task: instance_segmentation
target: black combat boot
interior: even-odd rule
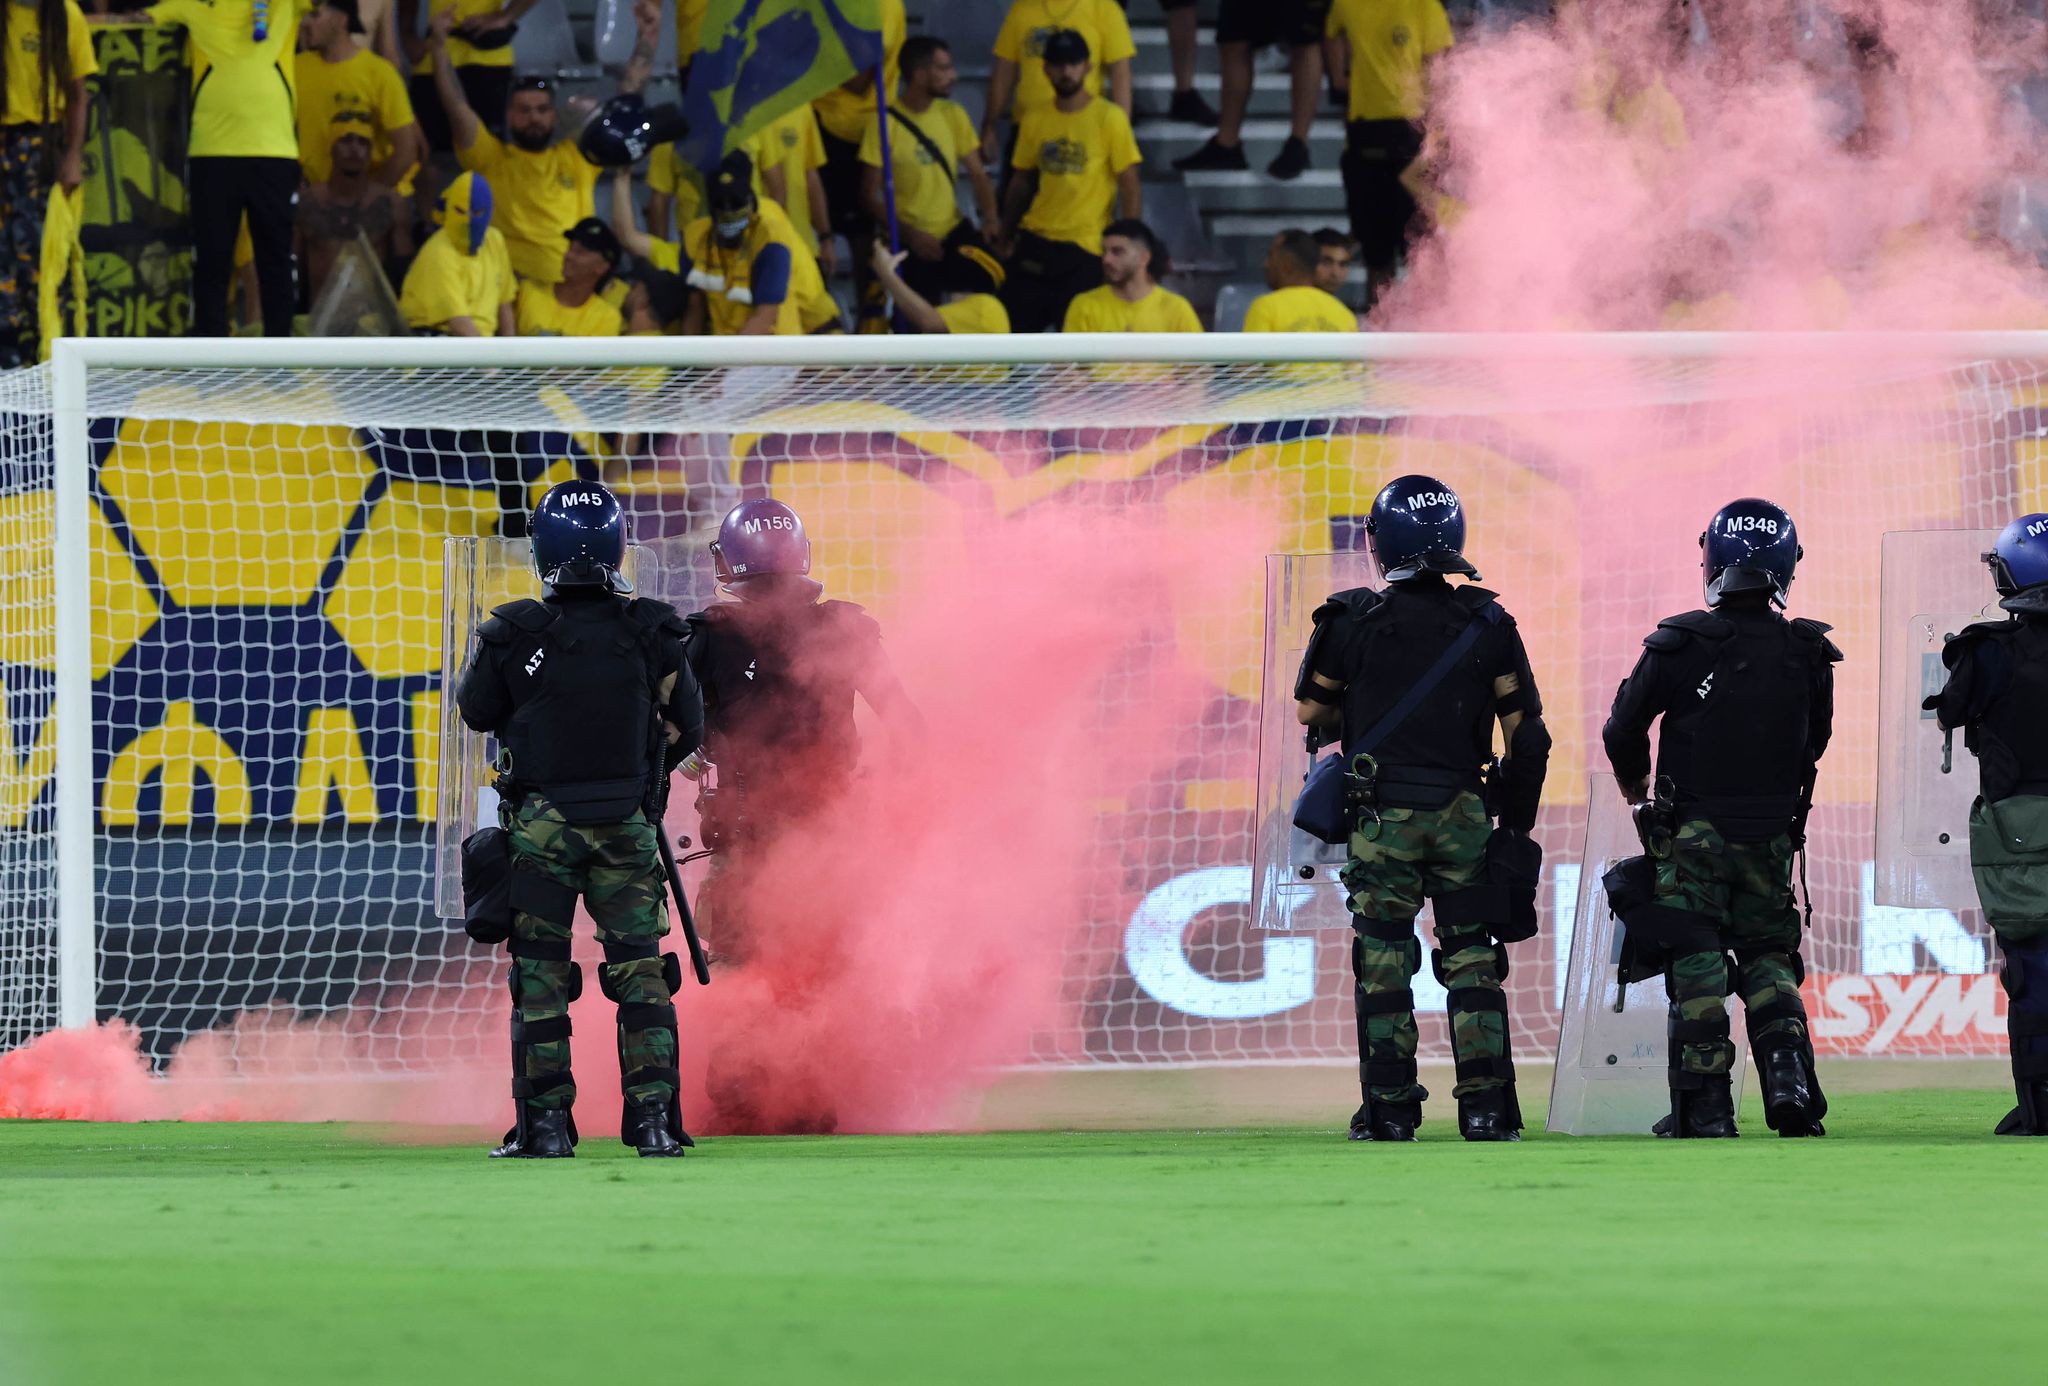
[[[2026,1136],[2048,1135],[2048,1015],[2018,1009],[2016,1004],[2008,1010],[2008,1038],[2017,1104],[1995,1128],[1995,1134]],[[2014,989],[2012,977],[2016,970],[2008,952],[2005,978],[2009,993]],[[2027,981],[2035,987],[2037,970],[2030,967]]]
[[[1352,1117],[1347,1134],[1347,1139],[1359,1141],[1413,1142],[1422,1119],[1421,1102],[1393,1103],[1368,1097]]]
[[[505,1136],[504,1143],[489,1152],[490,1158],[544,1159],[573,1157],[575,1152],[573,1127],[568,1109],[544,1109],[525,1107],[521,1112],[519,1124]]]
[[[1522,1122],[1513,1086],[1504,1084],[1472,1092],[1458,1099],[1460,1133],[1466,1141],[1503,1142],[1519,1141]]]
[[[1655,1135],[1685,1138],[1734,1138],[1739,1136],[1734,1108],[1731,1079],[1724,1075],[1717,1077],[1702,1077],[1697,1087],[1672,1087],[1673,1113],[1653,1127]]]
[[[624,1124],[629,1136],[628,1143],[633,1145],[641,1157],[681,1157],[694,1142],[685,1131],[678,1136],[680,1123],[672,1123],[670,1102],[631,1102],[626,1107]]]
[[[1779,1045],[1760,1053],[1758,1066],[1762,1083],[1767,1125],[1782,1137],[1801,1137],[1825,1134],[1820,1124],[1816,1091],[1800,1048],[1788,1045]]]

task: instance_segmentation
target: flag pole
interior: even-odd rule
[[[888,94],[885,89],[885,59],[877,62],[874,71],[874,81],[878,118],[879,142],[890,249],[893,254],[901,250],[900,235],[895,194],[889,118]]]

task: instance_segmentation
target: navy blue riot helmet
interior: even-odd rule
[[[551,589],[598,588],[622,594],[633,590],[622,574],[626,545],[624,513],[617,499],[603,484],[590,480],[569,480],[550,488],[536,509],[531,528],[534,565],[543,583]]]
[[[1462,556],[1466,525],[1460,498],[1447,484],[1428,476],[1411,473],[1388,483],[1376,496],[1366,522],[1369,546],[1384,581],[1399,581],[1427,573],[1458,574],[1477,579],[1478,571]]]
[[[1763,592],[1782,607],[1797,564],[1803,555],[1791,517],[1778,505],[1758,498],[1744,498],[1730,502],[1717,511],[1700,537],[1703,580],[1708,607],[1717,607],[1725,597],[1747,592]]]
[[[2033,513],[2018,518],[2003,530],[1990,552],[1982,556],[1991,570],[2003,609],[2023,615],[2048,615],[2048,513]]]

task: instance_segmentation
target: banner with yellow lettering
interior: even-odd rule
[[[93,40],[100,71],[94,80],[85,156],[80,238],[84,253],[89,307],[86,331],[95,336],[178,336],[190,328],[192,247],[185,181],[191,76],[182,29],[139,26],[96,27]]]

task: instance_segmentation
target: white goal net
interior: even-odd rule
[[[1699,603],[1696,534],[1723,500],[1761,493],[1792,511],[1806,547],[1792,610],[1832,622],[1847,657],[1812,836],[1809,1004],[1824,1053],[1998,1053],[2000,1000],[1973,914],[1882,906],[1872,892],[1880,535],[1895,529],[1983,529],[2048,503],[2041,400],[2048,336],[1970,338],[1773,337],[1024,339],[68,344],[57,366],[0,379],[0,1051],[65,1021],[127,1019],[159,1060],[197,1033],[224,1029],[241,1071],[259,1074],[284,1051],[356,1072],[403,1072],[502,1046],[503,969],[432,907],[444,539],[516,532],[543,488],[570,475],[600,476],[626,499],[634,540],[660,553],[665,596],[686,610],[712,599],[708,529],[739,498],[773,493],[802,513],[828,593],[868,606],[932,732],[918,765],[873,767],[897,787],[861,856],[890,865],[827,903],[867,914],[891,985],[1001,1014],[979,1058],[1067,1065],[1343,1060],[1354,1056],[1346,935],[1254,929],[1251,874],[1266,555],[1356,551],[1374,492],[1404,471],[1436,474],[1466,498],[1472,558],[1523,628],[1557,742],[1538,835],[1547,847],[1543,934],[1516,947],[1509,986],[1516,1049],[1546,1058],[1554,1046],[1590,776],[1608,700],[1656,620]],[[1419,980],[1425,1057],[1448,1049],[1426,972]]]

